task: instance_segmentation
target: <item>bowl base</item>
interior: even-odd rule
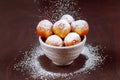
[[[71,61],[69,62],[64,64],[60,64],[55,62],[52,62],[56,65],[61,66],[65,66],[69,65],[73,63],[73,61]]]

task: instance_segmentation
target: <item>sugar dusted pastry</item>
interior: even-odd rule
[[[63,42],[61,38],[59,36],[55,35],[53,35],[49,36],[46,40],[45,43],[53,46],[59,46],[59,47],[63,46]]]
[[[65,20],[58,20],[60,21],[55,22],[53,26],[53,31],[54,33],[62,38],[63,38],[71,31],[71,27],[69,23]]]
[[[52,35],[52,26],[53,26],[52,22],[51,22],[48,20],[43,20],[38,23],[40,24],[38,24],[36,29],[39,36],[43,37],[41,38],[46,38],[51,35]]]
[[[76,32],[80,35],[82,36],[86,35],[89,31],[89,27],[88,23],[84,20],[78,20],[76,21],[75,21],[71,23],[72,29],[72,31]]]
[[[72,23],[74,20],[74,19],[71,15],[67,14],[66,14],[61,17],[62,21],[64,18],[67,22],[68,20],[68,23]]]
[[[71,46],[79,43],[80,41],[81,43],[81,39],[79,35],[79,34],[76,33],[76,32],[72,32],[70,33],[65,37],[64,42],[65,46]]]

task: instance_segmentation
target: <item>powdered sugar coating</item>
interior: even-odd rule
[[[62,40],[59,36],[55,35],[50,35],[52,36],[49,36],[45,42],[45,43],[53,46],[57,46],[61,47],[63,45],[63,41]]]
[[[74,45],[80,42],[81,40],[80,36],[78,36],[80,35],[75,32],[72,32],[70,33],[65,37],[64,42],[66,46],[69,46]]]
[[[74,19],[71,15],[67,14],[66,14],[61,17],[62,21],[63,19],[67,21],[69,22],[67,23],[71,23],[75,20]]]
[[[70,28],[70,24],[65,20],[60,20],[54,23],[53,28],[58,27],[60,27],[63,31]]]
[[[42,20],[42,22],[41,20],[37,26],[38,27],[40,27],[48,30],[51,29],[52,25],[53,26],[52,22],[51,22],[48,20]]]
[[[82,20],[79,20],[75,21],[71,23],[72,31],[76,32],[80,35],[82,36],[87,35],[87,34],[89,31],[89,26],[87,22],[88,21]]]
[[[72,28],[75,28],[76,26],[81,28],[86,27],[88,27],[88,23],[84,20],[78,20],[71,23]]]
[[[46,38],[50,36],[50,34],[51,36],[53,32],[52,31],[52,26],[53,26],[52,22],[51,22],[48,20],[43,20],[39,22],[36,29],[37,30],[37,34],[43,38]]]
[[[53,26],[53,31],[54,33],[62,38],[63,38],[71,31],[71,27],[69,23],[65,20],[58,20],[60,21],[55,22]]]

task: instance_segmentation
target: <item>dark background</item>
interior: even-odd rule
[[[90,31],[88,35],[87,36],[87,43],[91,43],[95,45],[100,45],[106,47],[104,50],[104,54],[102,53],[104,56],[108,56],[101,67],[102,68],[92,72],[92,74],[84,76],[76,76],[71,79],[72,80],[120,80],[120,33],[120,1],[118,0],[88,0],[90,1],[84,0],[78,0],[79,4],[78,7],[81,7],[81,13],[77,13],[80,14],[81,14],[83,19],[86,19],[88,22],[90,27]],[[8,69],[9,64],[13,61],[13,58],[19,54],[19,51],[25,50],[39,44],[38,39],[38,37],[35,32],[36,26],[41,19],[45,18],[40,15],[44,15],[44,12],[40,14],[38,10],[38,8],[42,10],[44,8],[42,8],[33,1],[35,0],[0,0],[0,80],[6,80],[7,75]],[[10,80],[14,80],[15,79],[11,79]],[[19,76],[18,74],[16,77]],[[9,80],[9,79],[8,77],[7,80]]]

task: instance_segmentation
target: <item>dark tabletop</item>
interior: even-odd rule
[[[52,6],[55,4],[49,4],[49,0],[4,0],[0,0],[0,80],[24,80],[24,78],[20,78],[20,74],[15,77],[17,78],[13,78],[12,74],[13,73],[8,70],[8,67],[16,56],[20,55],[19,51],[24,51],[27,49],[31,48],[36,45],[39,45],[38,38],[38,37],[35,30],[37,25],[39,21],[45,18],[47,19],[47,18],[51,20],[52,19],[45,15],[46,11],[44,10],[44,6]],[[91,72],[91,74],[78,76],[72,76],[74,77],[70,79],[73,80],[120,80],[120,31],[120,1],[118,0],[78,0],[78,5],[77,4],[76,9],[80,7],[80,11],[76,13],[82,17],[80,18],[87,20],[89,24],[90,28],[90,32],[87,36],[87,43],[91,43],[94,45],[100,45],[106,47],[105,49],[104,47],[104,53],[100,53],[104,56],[108,56],[104,62],[99,69],[96,70]],[[44,5],[40,2],[44,2],[45,1]],[[9,71],[10,76],[9,78],[8,72]],[[42,9],[42,12],[38,11]],[[77,0],[71,0],[73,1],[77,1]],[[65,69],[68,70],[69,72],[69,69]],[[44,57],[43,60],[44,62]]]

